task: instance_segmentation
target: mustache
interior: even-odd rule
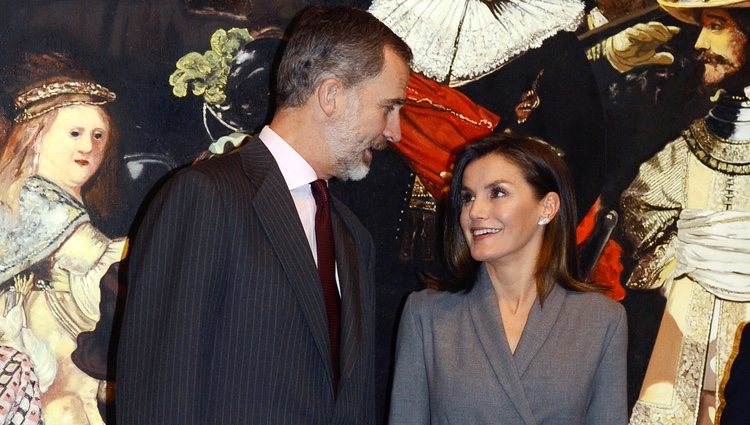
[[[701,50],[695,59],[708,64],[716,65],[735,66],[735,64],[725,57],[721,55],[715,53],[709,50]]]

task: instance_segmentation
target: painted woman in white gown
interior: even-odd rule
[[[0,345],[10,345],[27,355],[31,360],[42,391],[42,412],[45,422],[53,424],[104,424],[96,404],[100,381],[89,376],[70,360],[79,333],[93,330],[100,317],[100,281],[114,263],[120,262],[125,250],[125,238],[111,240],[93,225],[86,205],[87,193],[114,151],[110,118],[103,106],[116,98],[113,92],[93,82],[64,75],[38,82],[19,93],[15,100],[17,115],[7,137],[0,144],[0,293],[4,299],[4,330]]]

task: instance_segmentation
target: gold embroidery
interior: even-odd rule
[[[738,141],[720,138],[709,132],[702,118],[693,122],[688,130],[684,132],[683,136],[689,148],[698,159],[705,165],[714,170],[733,175],[750,174],[750,140],[744,140]]]
[[[416,97],[417,93],[414,89],[407,87],[407,91],[409,92],[407,99],[416,103],[427,103],[434,107],[434,108],[451,114],[466,122],[470,123],[476,126],[481,126],[489,128],[490,130],[494,129],[494,124],[490,121],[482,119],[483,120],[476,121],[469,118],[464,115],[457,112],[450,108],[440,104],[434,102],[430,99],[425,97],[422,98]]]
[[[413,185],[409,203],[409,208],[414,209],[419,209],[435,213],[437,210],[437,201],[427,189],[421,181],[418,176],[415,176],[415,180]]]
[[[630,425],[682,425],[696,423],[702,381],[709,336],[712,310],[715,297],[695,283],[692,288],[689,323],[680,348],[680,357],[677,378],[675,384],[675,396],[668,405],[649,403],[639,400],[635,404],[630,420]],[[692,284],[686,278],[681,284]]]

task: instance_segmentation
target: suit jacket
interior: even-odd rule
[[[118,355],[116,420],[119,425],[140,424],[367,424],[373,422],[374,326],[373,244],[368,233],[344,205],[332,198],[332,218],[342,299],[341,374],[338,395],[334,395],[325,309],[317,268],[292,199],[278,166],[267,148],[256,137],[235,153],[188,167],[169,180],[154,199],[135,238],[129,264],[128,294]]]
[[[531,310],[522,336],[514,354],[510,351],[504,331],[494,290],[483,267],[478,281],[470,293],[451,293],[426,290],[410,295],[400,323],[394,384],[391,403],[390,424],[527,424],[593,424],[627,424],[626,375],[627,324],[624,307],[599,294],[571,292],[556,285],[541,307],[537,299]]]

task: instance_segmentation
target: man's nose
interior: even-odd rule
[[[387,123],[383,133],[384,137],[390,142],[396,143],[401,140],[400,117],[399,113],[393,113],[389,115]]]
[[[700,33],[698,37],[694,46],[695,49],[700,51],[701,50],[708,50],[710,47],[710,38],[707,33],[705,29],[700,32]]]

